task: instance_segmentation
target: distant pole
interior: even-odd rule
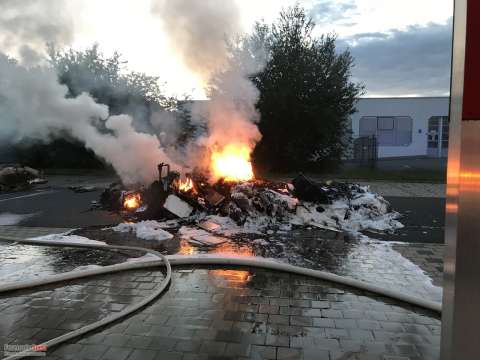
[[[450,130],[447,177],[446,224],[446,247],[444,269],[444,286],[442,324],[441,360],[467,360],[480,359],[480,333],[479,329],[480,319],[480,90],[480,0],[455,0],[454,9],[454,30],[450,114]]]

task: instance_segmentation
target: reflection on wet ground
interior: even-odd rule
[[[25,245],[0,242],[0,279],[4,282],[9,282],[25,280],[28,278],[39,277],[66,272],[81,266],[90,265],[97,265],[104,266],[126,261],[128,258],[127,254],[116,253],[114,252],[89,249],[69,248],[52,247]]]
[[[165,253],[189,255],[199,253],[218,253],[239,256],[260,256],[274,259],[299,266],[323,270],[369,282],[397,290],[403,291],[435,301],[441,301],[442,290],[441,285],[443,261],[443,245],[412,243],[408,244],[385,242],[372,239],[358,238],[323,230],[313,229],[297,229],[287,232],[279,231],[269,235],[238,235],[217,246],[203,247],[195,245],[177,236],[171,240],[156,245],[152,242],[138,240],[130,234],[122,233],[115,233],[116,237],[108,236],[111,232],[98,229],[81,234],[97,240],[108,240],[108,243],[138,246],[149,245]],[[6,247],[0,245],[0,256],[5,259],[0,270],[0,275],[9,275],[9,279],[18,279],[33,276],[69,271],[78,266],[91,264],[106,265],[126,260],[126,254],[78,249],[47,248],[32,246],[23,246],[17,251],[14,244]]]
[[[436,301],[441,301],[442,292],[441,285],[443,254],[443,246],[434,244],[407,244],[383,242],[372,239],[363,239],[321,230],[313,230],[298,229],[288,232],[282,232],[260,238],[256,237],[235,237],[216,247],[201,247],[195,246],[183,239],[178,240],[178,247],[171,246],[169,252],[189,255],[199,253],[217,253],[240,256],[259,256],[275,259],[299,266],[323,270],[377,284],[390,288],[410,293]]]

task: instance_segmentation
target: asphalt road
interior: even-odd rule
[[[393,210],[398,211],[402,216],[400,220],[405,226],[404,228],[397,230],[395,234],[375,234],[369,233],[369,237],[392,241],[432,243],[444,243],[445,205],[445,198],[431,197],[385,197],[390,203]]]
[[[115,224],[122,221],[118,215],[106,211],[100,210],[90,211],[90,204],[92,200],[98,200],[101,190],[83,193],[76,193],[66,188],[42,188],[31,191],[0,194],[0,224],[1,222],[1,214],[9,213],[14,214],[31,214],[17,225],[28,226],[51,227],[59,227],[74,228],[95,225],[106,225]]]

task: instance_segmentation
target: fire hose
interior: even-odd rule
[[[105,318],[40,344],[39,346],[49,348],[98,329],[127,316],[147,305],[162,294],[171,281],[171,266],[186,265],[224,265],[229,267],[240,266],[268,269],[301,275],[336,283],[350,287],[384,296],[436,312],[441,314],[442,308],[441,303],[428,300],[351,278],[337,275],[327,272],[281,263],[258,257],[237,257],[214,254],[182,255],[165,255],[153,250],[140,247],[91,244],[79,244],[55,241],[25,240],[0,236],[0,239],[14,243],[34,245],[86,248],[115,251],[122,250],[131,250],[145,252],[157,256],[159,260],[148,260],[133,262],[128,262],[87,270],[71,271],[63,274],[53,275],[38,279],[8,283],[0,285],[0,294],[15,291],[29,289],[50,284],[83,278],[129,270],[151,267],[166,267],[166,276],[155,290],[141,301]],[[31,355],[33,351],[27,350],[4,358],[4,360],[18,359]]]

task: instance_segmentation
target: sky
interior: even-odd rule
[[[449,90],[451,34],[453,6],[453,0],[304,0],[299,2],[316,23],[315,35],[334,31],[338,36],[338,46],[340,50],[349,48],[355,60],[353,79],[366,85],[367,96],[428,96],[447,95]],[[70,46],[81,49],[97,42],[106,55],[118,50],[128,62],[128,69],[159,76],[167,93],[179,96],[186,94],[198,99],[205,97],[201,78],[191,71],[173,49],[158,17],[151,12],[151,0],[21,0],[26,4],[37,7],[37,11],[31,12],[31,16],[44,17],[44,22],[68,27],[68,31],[56,31],[54,27],[43,26],[41,30],[62,46]],[[242,30],[248,32],[256,20],[263,19],[268,23],[274,21],[281,9],[295,4],[295,0],[236,0]],[[6,41],[0,41],[0,50],[7,52],[14,50]],[[18,0],[0,0],[0,12],[2,4],[10,5]],[[0,16],[0,32],[9,24]]]

